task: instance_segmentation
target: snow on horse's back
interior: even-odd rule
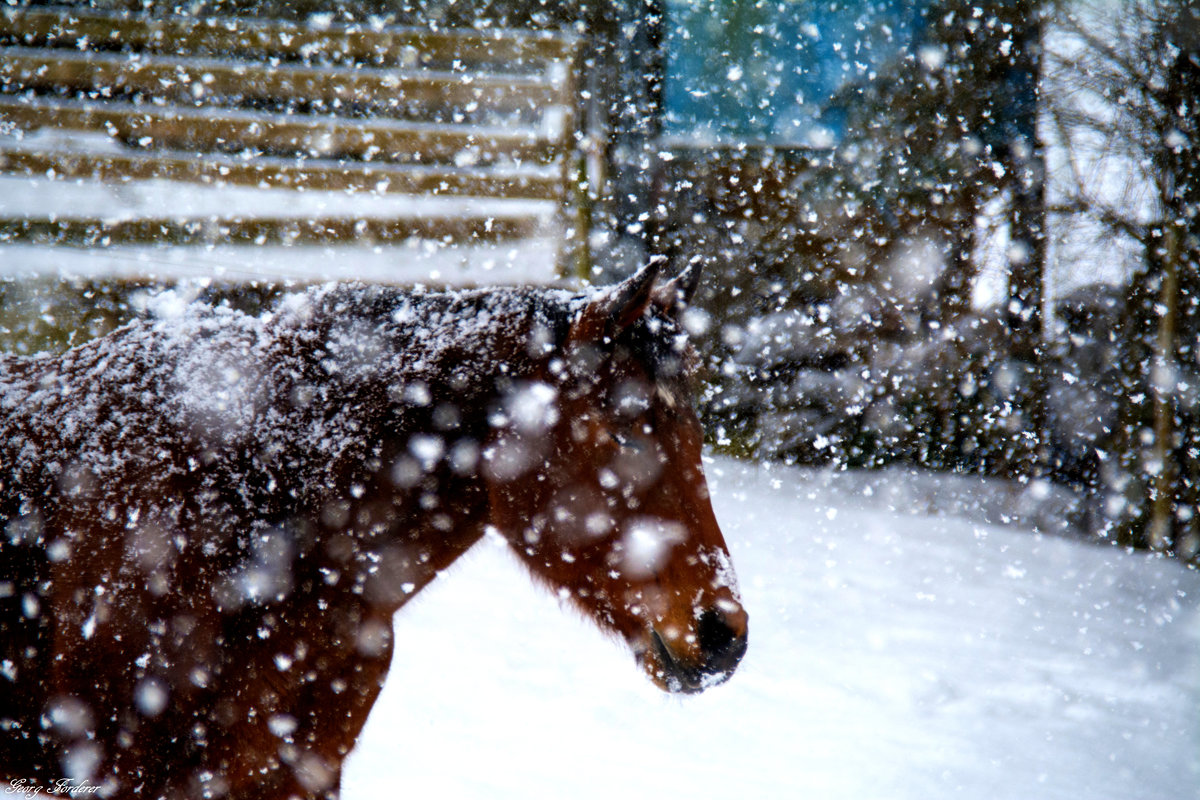
[[[0,442],[7,471],[0,479],[0,721],[5,737],[0,776],[44,785],[59,776],[89,781],[115,796],[277,797],[336,795],[341,767],[380,689],[392,654],[392,614],[491,528],[502,534],[533,573],[628,643],[651,680],[668,691],[697,692],[730,676],[745,650],[746,623],[725,545],[710,505],[700,460],[701,431],[689,401],[691,351],[676,318],[690,291],[683,278],[656,284],[653,266],[612,288],[581,294],[530,288],[441,292],[333,284],[286,297],[273,310],[256,317],[163,294],[146,317],[61,355],[0,359]]]

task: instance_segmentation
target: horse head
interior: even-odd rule
[[[671,692],[697,692],[728,679],[746,650],[747,615],[740,602],[729,555],[710,502],[701,460],[703,433],[691,401],[695,357],[679,319],[696,284],[691,271],[656,286],[656,262],[625,281],[589,297],[576,311],[561,342],[542,345],[550,351],[535,380],[514,382],[493,414],[493,432],[484,452],[491,521],[531,570],[603,627],[622,636],[656,685]]]

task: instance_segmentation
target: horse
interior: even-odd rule
[[[0,529],[0,774],[21,786],[51,786],[61,779],[105,797],[269,798],[338,796],[341,768],[381,688],[393,653],[393,614],[484,535],[501,535],[531,574],[628,646],[650,680],[667,692],[695,693],[728,679],[746,651],[747,616],[707,490],[701,460],[702,430],[689,399],[697,366],[680,319],[696,283],[694,273],[661,281],[654,263],[612,287],[582,291],[525,287],[441,291],[336,283],[297,291],[256,317],[169,291],[156,296],[145,316],[61,355],[5,356],[0,361]]]

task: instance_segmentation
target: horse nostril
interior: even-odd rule
[[[723,671],[731,670],[740,660],[746,649],[746,637],[735,630],[717,609],[706,609],[700,616],[697,622],[697,635],[700,648],[707,655],[711,667]]]
[[[679,655],[669,647],[656,629],[651,628],[651,663],[656,671],[652,673],[668,691],[694,693],[722,683],[730,677],[739,664],[747,649],[745,614],[735,607],[736,614],[724,614],[720,605],[715,608],[705,610],[696,618],[693,642],[699,651],[699,659],[690,654]]]
[[[734,631],[715,609],[707,609],[699,616],[697,627],[697,634],[700,646],[703,651],[710,654],[717,654],[726,651],[735,637]]]

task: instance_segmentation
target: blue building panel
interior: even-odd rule
[[[853,101],[854,87],[886,75],[889,68],[917,48],[931,0],[823,0],[667,0],[664,134],[668,139],[700,145],[746,142],[805,147],[834,146],[844,134],[846,110]]]

